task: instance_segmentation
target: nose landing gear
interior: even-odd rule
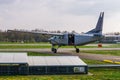
[[[79,53],[80,52],[79,47],[78,49],[75,45],[76,53]]]
[[[80,52],[79,48],[76,48],[76,53],[79,53]]]
[[[57,48],[53,48],[56,46],[54,45],[53,44],[51,50],[53,53],[57,53],[58,48],[62,46],[59,45]]]
[[[57,49],[53,48],[51,50],[53,53],[57,53]]]

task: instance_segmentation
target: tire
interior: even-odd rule
[[[77,53],[81,52],[80,51],[77,47],[76,52]]]
[[[55,50],[52,52],[57,53],[57,49],[53,49]]]

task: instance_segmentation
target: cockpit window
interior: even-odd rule
[[[64,39],[64,36],[54,36],[54,39]]]

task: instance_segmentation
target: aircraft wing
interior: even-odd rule
[[[34,32],[34,31],[31,33],[38,34],[49,35],[53,35],[62,36],[63,34],[62,33],[58,33],[48,32]]]
[[[18,30],[9,30],[6,32],[20,32],[29,33],[38,34],[47,35],[51,35],[62,36],[64,34],[62,33],[56,33],[50,32],[46,32],[42,31],[44,32],[34,31],[26,31],[20,30],[22,31]]]

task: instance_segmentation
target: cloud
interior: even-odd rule
[[[2,5],[9,4],[13,3],[15,0],[0,0],[0,4]]]
[[[120,5],[119,6],[120,1],[118,0],[113,1],[111,0],[0,0],[0,22],[3,27],[4,25],[4,29],[12,29],[16,28],[21,29],[33,29],[37,28],[41,29],[58,30],[68,30],[72,31],[73,29],[79,32],[88,30],[95,27],[96,21],[98,18],[99,12],[104,11],[105,11],[105,21],[106,19],[108,23],[104,23],[106,28],[105,29],[104,31],[109,31],[108,28],[109,28],[108,26],[115,24],[119,24],[118,20],[120,19],[116,18],[117,17],[120,15],[116,13],[119,13],[120,11],[119,9]],[[116,14],[116,17],[111,17]],[[108,22],[110,21],[111,23]],[[112,28],[111,29],[112,31]]]

